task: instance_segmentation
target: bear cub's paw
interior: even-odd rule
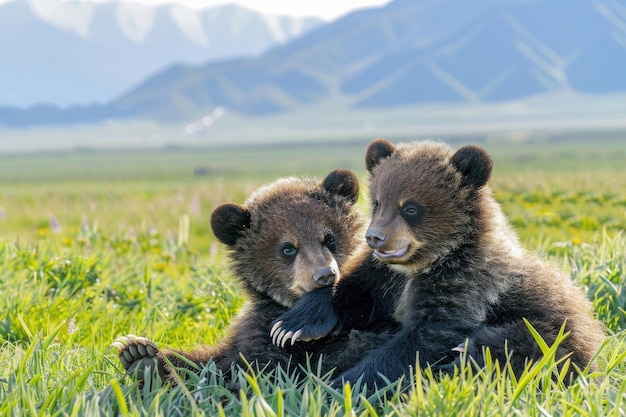
[[[335,313],[332,302],[332,289],[329,287],[305,293],[292,309],[284,313],[272,323],[272,327],[270,333],[273,343],[277,346],[284,347],[286,343],[290,340],[292,345],[297,341],[308,341],[320,339],[330,334],[336,326],[338,319]]]
[[[320,339],[327,336],[331,333],[337,322],[336,316],[331,314],[318,319],[314,319],[310,321],[300,321],[298,317],[291,317],[287,314],[282,316],[283,320],[278,320],[272,323],[273,325],[269,335],[276,346],[283,347],[291,340],[291,345],[298,341],[308,342],[308,341]]]
[[[119,359],[127,374],[128,375],[134,375],[141,381],[146,370],[150,374],[157,370],[160,353],[155,344],[147,338],[141,337],[131,334],[128,335],[119,337],[110,345],[117,349]]]

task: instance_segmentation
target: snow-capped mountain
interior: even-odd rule
[[[73,2],[58,0],[17,0],[0,5],[0,106],[25,107],[40,103],[47,103],[61,106],[110,101],[152,74],[174,63],[193,65],[236,57],[254,56],[276,45],[292,39],[321,24],[319,19],[266,15],[235,5],[229,5],[198,10],[175,4],[152,6],[122,1],[105,3]]]
[[[620,0],[394,0],[382,7],[358,10],[256,56],[192,65],[182,63],[167,66],[105,104],[67,109],[41,106],[24,110],[0,107],[0,125],[21,126],[84,123],[113,119],[146,119],[168,122],[197,119],[219,106],[230,113],[254,117],[292,111],[322,104],[342,106],[348,111],[388,110],[420,105],[473,105],[513,102],[541,97],[552,97],[572,95],[605,96],[626,93],[626,8]],[[170,18],[171,28],[147,34],[143,42],[160,42],[151,38],[164,36],[169,29],[185,37]],[[220,24],[232,25],[236,18],[218,19]],[[118,62],[110,62],[108,72],[113,73]],[[43,52],[53,55],[59,52],[51,49]],[[120,61],[131,61],[135,57],[129,56]],[[169,13],[173,9],[165,8],[160,13]]]
[[[626,92],[626,8],[616,0],[395,0],[382,7],[355,12],[255,58],[210,64],[199,67],[174,66],[147,80],[114,103],[118,108],[133,109],[135,115],[163,118],[183,117],[219,105],[243,114],[263,114],[280,112],[336,98],[351,102],[353,108],[389,108],[430,103],[482,103],[517,100],[539,95],[568,92],[595,94]]]

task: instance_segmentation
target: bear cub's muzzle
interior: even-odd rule
[[[337,272],[331,267],[324,267],[318,269],[313,275],[314,281],[321,287],[332,285],[334,283],[337,276]]]

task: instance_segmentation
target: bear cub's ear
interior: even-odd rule
[[[366,166],[367,170],[371,173],[373,169],[377,166],[379,162],[383,159],[391,156],[395,150],[395,146],[391,143],[382,138],[378,138],[372,142],[368,147],[365,158]]]
[[[322,185],[325,190],[331,194],[339,195],[344,197],[350,201],[353,205],[358,200],[359,192],[359,185],[357,176],[351,171],[344,169],[336,169],[327,175],[323,181]]]
[[[250,227],[251,221],[251,213],[244,207],[234,203],[224,203],[215,208],[211,217],[211,227],[216,237],[223,243],[230,246],[234,245],[245,229]]]
[[[493,165],[492,159],[483,148],[473,145],[469,145],[461,148],[454,154],[451,160],[452,165],[464,176],[463,184],[473,186],[477,188],[481,187],[486,184],[490,177],[492,171]]]

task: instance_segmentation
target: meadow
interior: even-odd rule
[[[480,371],[465,366],[451,376],[438,380],[427,370],[416,372],[411,382],[413,389],[405,392],[394,384],[367,398],[358,385],[339,393],[326,385],[324,376],[312,371],[309,379],[297,383],[288,370],[258,374],[243,371],[236,376],[241,389],[233,393],[209,367],[183,387],[141,387],[125,376],[110,343],[118,336],[130,333],[146,336],[162,345],[184,348],[200,343],[216,343],[244,300],[225,263],[224,248],[213,238],[209,225],[210,212],[217,204],[228,201],[241,202],[258,186],[285,175],[322,176],[337,166],[354,170],[366,184],[363,156],[369,138],[324,145],[259,146],[251,148],[169,148],[156,150],[114,151],[79,150],[72,152],[0,155],[0,416],[146,416],[261,415],[265,416],[318,415],[427,415],[618,416],[626,414],[626,134],[570,140],[564,135],[539,135],[534,139],[500,141],[481,137],[451,138],[454,146],[476,142],[490,151],[496,165],[490,186],[528,250],[541,253],[570,274],[593,302],[596,315],[606,324],[609,336],[597,356],[598,371],[585,373],[569,388],[551,377],[555,369],[552,346],[543,346],[546,356],[518,379],[509,374],[506,365],[489,364]],[[365,215],[368,211],[366,192],[359,201]]]

